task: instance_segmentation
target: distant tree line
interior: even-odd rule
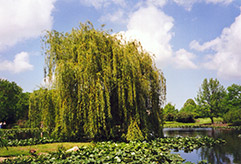
[[[223,117],[224,122],[233,124],[234,125],[241,125],[241,86],[236,84],[231,85],[225,89],[220,83],[217,79],[209,78],[211,79],[204,79],[204,80],[200,88],[196,98],[195,97],[196,102],[192,99],[188,99],[180,110],[174,108],[176,107],[169,102],[164,108],[164,114],[165,120],[170,121],[174,121],[174,120],[182,122],[193,122],[194,118],[203,117],[209,117],[212,123],[214,123],[213,117]]]

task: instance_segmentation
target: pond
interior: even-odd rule
[[[164,136],[168,137],[181,136],[185,137],[190,136],[190,137],[207,136],[215,138],[220,138],[226,140],[226,144],[217,145],[211,148],[203,147],[200,148],[189,153],[185,153],[184,151],[173,152],[173,153],[177,153],[181,155],[182,158],[186,159],[186,161],[189,161],[194,163],[198,163],[198,161],[205,160],[212,164],[241,164],[241,137],[237,137],[241,132],[240,130],[223,129],[203,128],[164,128]]]

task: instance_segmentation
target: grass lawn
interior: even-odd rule
[[[199,118],[195,120],[197,122],[193,123],[182,123],[174,121],[165,121],[164,127],[171,127],[186,126],[195,126],[204,125],[211,124],[211,119],[209,118]],[[214,123],[219,123],[223,121],[223,119],[221,118],[214,118]]]
[[[87,143],[71,142],[63,142],[61,143],[56,143],[44,144],[36,145],[26,146],[8,147],[8,151],[6,148],[0,148],[0,157],[6,157],[22,155],[30,155],[29,151],[33,149],[36,150],[36,153],[46,153],[53,152],[58,150],[58,148],[63,146],[64,148],[69,149],[75,146],[79,146],[78,147],[91,145],[91,143]]]

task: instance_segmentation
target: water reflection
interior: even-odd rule
[[[218,145],[211,148],[203,147],[190,153],[186,153],[182,151],[176,152],[178,153],[185,159],[192,162],[196,163],[199,161],[204,160],[208,160],[209,163],[214,164],[241,164],[241,138],[238,137],[239,134],[241,134],[241,131],[235,130],[224,129],[202,128],[165,128],[164,131],[164,135],[167,136],[179,136],[188,137],[186,136],[194,137],[207,136],[215,138],[221,138],[227,141],[227,143],[223,145]]]

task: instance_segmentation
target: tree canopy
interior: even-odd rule
[[[21,92],[23,91],[21,87],[20,87],[14,82],[9,82],[8,80],[0,79],[0,122],[5,121],[9,124],[15,123],[20,119],[27,119],[27,115],[26,114],[28,110],[28,101],[29,93],[25,93]]]
[[[241,86],[236,84],[233,84],[227,88],[227,94],[225,98],[224,105],[225,103],[225,108],[224,121],[231,123],[235,125],[241,125]]]
[[[178,109],[175,108],[175,105],[171,105],[173,104],[169,102],[170,103],[166,104],[163,110],[164,114],[172,113],[173,114],[177,114],[178,113]]]
[[[180,110],[181,113],[189,113],[194,115],[195,116],[199,115],[196,113],[196,107],[197,109],[196,105],[197,106],[194,100],[192,99],[188,99],[184,104],[182,108]]]
[[[204,80],[198,93],[196,100],[198,104],[198,109],[202,115],[206,117],[210,117],[210,118],[213,124],[214,123],[213,118],[214,117],[218,117],[223,111],[223,101],[226,94],[224,87],[221,85],[217,79],[210,78],[209,80],[205,79]]]
[[[226,103],[225,104],[228,110],[236,109],[240,109],[241,107],[241,85],[233,84],[227,88],[227,95],[225,99]]]
[[[178,115],[178,109],[175,108],[175,105],[173,105],[169,102],[170,103],[166,104],[163,110],[164,119],[167,121],[174,121],[176,118],[177,113]]]
[[[120,36],[110,34],[106,31],[102,30],[96,30],[89,21],[88,23],[80,25],[80,28],[75,28],[69,33],[62,33],[55,31],[48,31],[46,35],[43,39],[46,65],[45,70],[45,74],[53,86],[49,90],[54,90],[52,95],[55,109],[55,126],[53,134],[65,139],[73,139],[77,136],[81,137],[87,136],[93,138],[113,138],[122,136],[127,134],[129,127],[135,127],[140,129],[143,136],[146,137],[151,133],[158,136],[162,131],[161,106],[165,100],[166,92],[166,81],[161,71],[156,68],[153,58],[150,54],[144,51],[140,43],[136,41],[128,42],[118,39]],[[44,115],[49,113],[45,111]],[[137,131],[132,129],[131,131]]]
[[[190,105],[195,106],[196,106],[196,104],[194,100],[190,98],[191,99],[189,99],[184,103],[183,108],[185,108]]]

